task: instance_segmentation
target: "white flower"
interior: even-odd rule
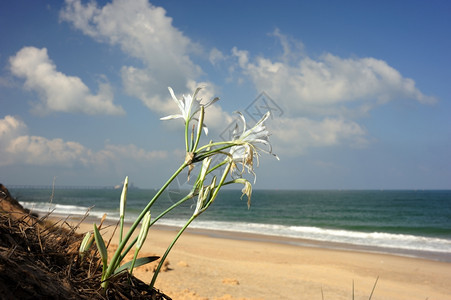
[[[151,214],[150,211],[147,211],[143,219],[140,232],[137,240],[136,247],[139,251],[141,249],[144,242],[145,241],[149,230],[151,218]]]
[[[123,187],[120,200],[120,217],[123,218],[125,214],[125,210],[127,197],[128,185],[128,177],[127,175],[124,181]]]
[[[246,195],[248,200],[247,203],[249,209],[251,204],[252,187],[251,183],[247,180],[243,178],[238,178],[233,181],[235,183],[240,183],[244,185],[242,191],[241,189],[242,193],[241,200],[245,194]]]
[[[243,166],[241,173],[244,171],[244,167],[246,167],[250,173],[255,174],[253,171],[253,160],[256,156],[258,164],[258,156],[260,151],[274,155],[278,159],[277,155],[272,153],[272,147],[269,141],[269,133],[264,123],[270,115],[268,111],[251,129],[246,129],[246,122],[244,117],[241,112],[237,112],[240,116],[243,122],[243,131],[239,136],[238,131],[238,124],[235,128],[233,134],[233,141],[236,145],[230,148],[230,153],[233,163],[241,163]],[[258,144],[262,144],[268,147],[268,151],[258,146]]]
[[[171,87],[167,87],[173,99],[177,104],[180,110],[181,114],[170,115],[165,117],[160,118],[160,120],[176,119],[180,118],[184,119],[185,123],[189,123],[193,119],[198,120],[193,116],[201,110],[201,106],[207,107],[220,99],[217,97],[210,101],[205,104],[200,103],[201,99],[196,99],[196,95],[201,89],[200,87],[196,89],[193,95],[189,95],[187,96],[183,95],[181,100],[177,99]],[[207,128],[204,124],[204,129],[206,133],[209,132]]]
[[[212,193],[216,187],[216,177],[213,177],[211,184],[206,186],[202,186],[199,191],[198,198],[195,210],[193,214],[195,216],[199,215],[200,214],[206,210],[213,201],[215,199],[211,197],[214,195]]]

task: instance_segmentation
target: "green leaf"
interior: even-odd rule
[[[144,257],[136,259],[135,263],[135,267],[138,267],[157,260],[161,257],[157,256],[147,256],[149,257]],[[124,264],[115,270],[115,274],[120,272],[131,267],[133,260]]]
[[[82,257],[89,248],[90,247],[89,243],[88,243],[91,237],[91,233],[89,232],[87,232],[84,237],[84,239],[83,239],[79,249],[79,255]]]
[[[103,238],[100,233],[95,223],[94,226],[94,235],[97,247],[99,251],[104,267],[105,268],[106,268],[108,259],[107,253],[107,249],[104,242]]]

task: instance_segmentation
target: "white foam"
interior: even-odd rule
[[[343,243],[362,246],[379,247],[419,251],[427,251],[445,253],[451,254],[451,240],[445,239],[401,234],[397,234],[378,232],[363,232],[303,226],[287,226],[283,225],[216,221],[211,221],[197,220],[191,224],[191,228],[205,229],[258,234],[264,235],[296,238],[319,241]],[[88,207],[37,202],[20,202],[20,204],[34,212],[39,213],[47,213],[52,212],[59,215],[85,215],[90,208]],[[175,219],[162,219],[157,224],[180,227],[183,226],[187,220]],[[101,218],[105,212],[90,210],[89,215],[94,217]],[[119,216],[117,212],[108,212],[108,219],[118,219]],[[135,216],[129,214],[126,221],[132,222]]]
[[[375,232],[370,233],[353,231],[330,229],[324,229],[315,227],[295,226],[290,226],[267,224],[210,221],[196,221],[191,224],[191,228],[218,230],[233,232],[238,232],[259,234],[321,241],[343,243],[364,246],[383,247],[397,249],[428,251],[446,253],[451,253],[451,240],[410,235]],[[182,226],[185,222],[178,220],[165,220],[160,223],[171,226]]]
[[[101,218],[104,213],[93,210],[90,210],[90,207],[79,206],[73,205],[67,205],[51,203],[37,202],[19,202],[23,207],[28,209],[33,212],[40,214],[44,214],[51,213],[56,215],[73,216],[84,216],[88,211],[90,216]]]

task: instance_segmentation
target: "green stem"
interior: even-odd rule
[[[225,179],[226,179],[231,167],[231,166],[230,162],[226,167],[220,181],[217,186],[217,187],[213,193],[210,201],[209,202],[208,206],[213,202],[219,192],[220,188],[224,185]]]
[[[191,216],[187,223],[184,226],[178,233],[172,242],[169,246],[166,251],[162,257],[158,266],[153,276],[152,280],[150,284],[150,289],[153,289],[156,280],[162,266],[169,253],[179,238],[192,222],[199,215],[197,214],[192,216]]]
[[[118,264],[118,260],[121,256],[122,251],[137,227],[146,214],[150,209],[154,203],[161,195],[164,191],[169,185],[187,165],[187,163],[183,163],[179,168],[168,180],[155,195],[152,199],[142,211],[138,217],[132,225],[124,238],[120,244],[115,252],[111,261],[105,273],[104,279],[107,280],[114,271]]]
[[[230,170],[232,164],[228,164],[223,174],[219,183],[213,193],[208,203],[204,209],[200,210],[200,212],[196,214],[196,213],[192,215],[186,224],[182,228],[178,233],[172,242],[169,246],[166,251],[162,257],[158,266],[153,276],[152,280],[150,284],[150,288],[153,289],[154,285],[159,273],[162,266],[169,253],[170,252],[177,241],[183,233],[194,220],[197,217],[209,207],[216,197],[228,174]]]
[[[150,227],[155,223],[161,218],[169,212],[176,207],[180,205],[189,199],[193,198],[193,194],[191,193],[189,194],[167,209],[158,216],[152,221],[151,222],[149,226]],[[138,237],[135,237],[134,239],[129,245],[123,253],[120,258],[119,261],[122,261],[137,241]]]
[[[121,216],[120,219],[120,230],[119,243],[121,243],[123,238],[123,232],[124,220],[124,216]]]
[[[201,137],[203,124],[204,118],[204,114],[205,114],[204,110],[204,106],[201,106],[201,109],[198,124],[197,132],[196,136],[196,140],[192,150],[191,151],[191,152],[195,152]]]
[[[221,167],[228,162],[225,160],[223,161],[212,168],[208,170],[207,174],[208,174]]]
[[[189,152],[189,141],[188,137],[189,133],[189,121],[191,120],[187,120],[185,123],[185,138],[186,152]]]
[[[140,249],[136,249],[134,255],[130,268],[130,276],[132,275],[135,263],[139,250]]]
[[[217,146],[221,146],[222,147],[218,148],[206,152],[215,152],[226,149],[235,145],[237,145],[239,144],[234,142],[228,141],[224,142],[220,142],[210,143],[201,147],[198,150],[197,148],[197,153],[198,153],[204,149],[206,149]],[[222,146],[223,145],[225,146]]]

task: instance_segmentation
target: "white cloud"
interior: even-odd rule
[[[416,86],[412,79],[403,77],[399,72],[384,61],[373,58],[343,58],[327,53],[316,59],[303,55],[294,56],[285,36],[277,32],[273,35],[280,38],[284,52],[280,60],[266,58],[261,56],[251,59],[248,52],[236,48],[232,48],[232,55],[236,57],[237,63],[244,74],[248,76],[258,91],[265,91],[291,114],[304,114],[324,115],[333,114],[340,115],[351,110],[366,112],[374,105],[397,99],[412,99],[424,104],[434,103],[437,99],[424,95]]]
[[[41,166],[51,166],[68,167],[81,166],[87,169],[94,168],[100,168],[105,169],[120,162],[123,164],[132,163],[138,163],[140,164],[158,161],[167,157],[167,152],[163,151],[147,151],[134,145],[111,145],[107,144],[104,149],[98,151],[94,151],[76,142],[59,139],[48,139],[44,137],[36,136],[31,136],[27,134],[28,129],[24,122],[12,116],[5,116],[0,122],[0,166],[19,164]]]
[[[160,84],[148,70],[136,68],[132,66],[127,67],[125,66],[121,69],[123,85],[125,90],[128,94],[141,100],[146,107],[153,111],[164,115],[173,112],[175,107],[171,100],[167,87],[162,85],[158,86]],[[154,87],[153,91],[151,87]]]
[[[283,54],[281,58],[284,61],[289,62],[290,60],[297,59],[303,56],[304,54],[304,46],[302,42],[295,39],[286,35],[282,34],[278,28],[276,28],[273,32],[268,35],[276,37],[279,41],[283,49]]]
[[[262,56],[253,57],[248,51],[233,47],[230,56],[236,60],[231,72],[239,83],[244,76],[250,80],[258,92],[265,91],[283,111],[283,116],[275,118],[271,125],[271,131],[275,134],[272,138],[276,153],[299,154],[313,147],[327,147],[344,144],[360,147],[368,145],[368,132],[355,119],[368,115],[375,106],[399,99],[407,99],[416,101],[422,104],[431,104],[436,102],[435,98],[423,94],[416,86],[412,79],[403,77],[401,73],[382,60],[374,58],[343,58],[327,53],[315,59],[306,55],[302,43],[282,34],[276,29],[271,35],[279,39],[283,52],[279,58],[269,58]]]
[[[101,42],[119,46],[124,53],[137,59],[143,64],[139,66],[128,65],[121,68],[122,83],[126,93],[141,100],[144,105],[161,116],[177,113],[178,108],[172,100],[167,88],[168,86],[172,87],[178,97],[193,93],[198,86],[203,87],[199,95],[205,102],[216,97],[216,87],[212,82],[198,80],[203,73],[202,68],[191,60],[191,56],[203,51],[201,47],[190,39],[172,24],[172,18],[167,17],[165,9],[151,5],[147,0],[128,1],[124,0],[116,0],[99,7],[94,1],[84,5],[80,0],[66,0],[66,6],[61,12],[61,19],[70,23],[85,34]],[[232,120],[231,115],[221,109],[220,102],[209,107],[205,122],[210,129],[221,132]],[[225,59],[222,53],[217,49],[212,49],[209,54],[210,61],[218,63]]]
[[[224,61],[226,58],[226,57],[221,51],[216,48],[214,48],[210,50],[209,56],[209,60],[212,65],[216,65],[220,62]]]
[[[14,56],[10,58],[10,64],[11,70],[14,75],[25,79],[25,87],[30,90],[37,92],[42,102],[35,104],[35,109],[38,113],[45,114],[53,111],[92,114],[111,114],[113,115],[124,114],[124,110],[120,107],[113,104],[113,94],[109,85],[105,83],[99,84],[99,90],[97,94],[92,94],[89,89],[80,78],[66,75],[58,71],[55,65],[48,56],[46,48],[40,49],[33,47],[24,47]]]
[[[108,154],[107,157],[112,157],[116,159],[123,160],[132,160],[138,162],[149,162],[157,160],[165,159],[168,155],[166,151],[147,151],[132,144],[126,145],[113,145],[107,144],[104,150],[101,151],[102,154]]]
[[[20,164],[39,165],[56,165],[71,166],[78,161],[78,162],[86,165],[92,152],[87,149],[78,143],[74,142],[65,142],[60,139],[54,139],[50,140],[43,137],[33,136],[26,135],[28,130],[26,124],[21,120],[11,116],[6,116],[0,120],[0,166],[10,165],[16,163]]]
[[[45,166],[46,165],[70,167],[77,163],[87,164],[90,153],[81,144],[74,142],[66,142],[61,139],[54,139],[50,140],[43,137],[23,135],[12,140],[5,150],[8,153],[10,158],[17,163],[22,164]]]
[[[190,80],[194,80],[202,74],[201,68],[190,60],[190,55],[198,52],[200,47],[172,25],[172,19],[166,15],[164,8],[152,6],[147,0],[128,1],[124,0],[115,0],[99,8],[94,1],[83,5],[80,0],[66,0],[66,5],[60,15],[62,20],[69,22],[85,34],[103,42],[119,46],[123,52],[141,61],[144,66],[123,66],[121,71],[123,83],[127,93],[139,99],[150,109],[162,115],[171,112],[172,104],[167,89],[169,85],[177,91],[187,92],[186,88]]]
[[[2,119],[0,119],[0,139],[4,142],[2,143],[8,144],[11,140],[17,136],[21,135],[25,132],[27,128],[24,122],[12,116],[7,115]]]
[[[232,55],[238,58],[238,62],[239,66],[245,70],[247,68],[249,60],[249,52],[244,50],[239,50],[235,47],[233,47],[232,50]]]
[[[172,18],[166,16],[166,11],[161,7],[155,7],[146,0],[129,1],[125,0],[114,0],[102,7],[97,7],[96,2],[90,2],[85,5],[81,4],[81,0],[66,0],[66,7],[61,13],[61,19],[70,22],[84,33],[99,40],[108,42],[113,45],[118,44],[124,52],[144,61],[149,65],[158,65],[177,66],[185,72],[192,72],[195,68],[186,54],[195,46],[186,36],[172,25]]]
[[[341,145],[345,143],[349,146],[356,147],[365,147],[368,143],[366,130],[356,123],[352,121],[339,118],[328,117],[318,121],[303,117],[296,117],[294,118],[280,118],[276,119],[270,124],[270,128],[272,135],[270,139],[274,147],[274,152],[281,156],[286,155],[298,155],[304,153],[310,148],[319,147],[327,147]]]

